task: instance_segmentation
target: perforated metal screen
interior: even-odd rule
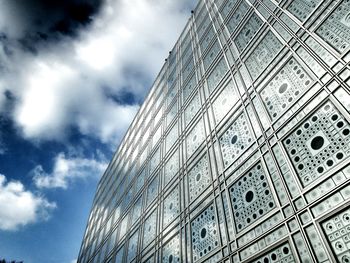
[[[201,0],[191,16],[187,25],[160,72],[148,96],[134,120],[99,184],[80,251],[78,262],[84,263],[113,262],[265,262],[350,262],[350,12],[350,0]]]

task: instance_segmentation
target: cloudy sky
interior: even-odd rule
[[[182,31],[197,0],[0,0],[0,258],[11,260],[22,260],[26,263],[37,262],[49,262],[72,263],[77,256],[97,182],[102,174],[149,89],[164,60]]]

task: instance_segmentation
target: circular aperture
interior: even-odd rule
[[[199,172],[196,176],[196,181],[199,181],[201,178],[201,174]]]
[[[201,234],[201,238],[205,238],[207,233],[206,227],[205,229],[204,227],[201,231],[200,236]]]
[[[237,135],[234,135],[231,139],[231,144],[235,144],[236,143],[238,139]]]
[[[248,191],[245,196],[245,199],[248,203],[252,201],[254,197],[254,193],[252,191]]]
[[[168,260],[169,263],[172,263],[173,261],[173,255],[169,255]]]
[[[280,86],[279,90],[279,94],[280,92],[281,94],[285,92],[287,90],[288,86],[286,83],[284,83]]]
[[[316,136],[316,137],[312,139],[311,144],[311,148],[314,150],[318,150],[322,148],[324,144],[324,138],[321,136]]]

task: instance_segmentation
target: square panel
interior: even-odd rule
[[[337,258],[339,262],[345,263],[350,262],[350,208],[348,208],[336,214],[322,223],[322,228],[326,236],[326,238],[330,245],[334,254],[335,258]]]
[[[177,80],[176,70],[174,69],[170,74],[168,78],[168,93],[167,97],[168,95],[167,101],[171,100],[172,97],[174,97],[174,92],[176,95],[176,91],[175,87],[174,87]]]
[[[152,148],[158,143],[161,137],[162,131],[162,125],[159,125],[156,129],[156,130],[153,135],[152,142]]]
[[[124,252],[125,248],[124,250],[124,244],[117,252],[115,258],[115,262],[123,262]]]
[[[241,113],[231,125],[219,139],[221,151],[223,156],[224,166],[227,167],[233,163],[253,142],[253,136],[248,126],[248,122],[246,117],[244,113]]]
[[[158,147],[156,151],[153,154],[150,160],[149,171],[150,176],[156,169],[160,163],[161,157],[160,147]]]
[[[180,236],[179,234],[175,236],[163,246],[162,251],[162,262],[165,263],[170,263],[181,262],[180,247]]]
[[[140,218],[142,210],[142,197],[143,196],[139,197],[137,201],[135,203],[133,207],[133,211],[131,217],[131,225],[132,225]]]
[[[183,48],[188,46],[189,44],[190,46],[191,40],[191,36],[190,32],[188,32],[183,39],[181,45],[182,50]]]
[[[159,175],[156,175],[148,186],[147,190],[147,194],[146,205],[147,206],[157,197],[158,193],[159,179]]]
[[[177,149],[165,164],[164,175],[164,186],[165,186],[174,178],[177,173],[179,169],[180,161],[179,156],[179,152]]]
[[[185,119],[185,126],[187,127],[188,125],[194,117],[197,114],[201,107],[201,103],[199,95],[199,93],[197,92],[192,99],[188,105],[185,109],[184,111]]]
[[[262,99],[271,119],[274,120],[283,114],[289,107],[293,103],[295,103],[296,99],[300,97],[305,91],[309,89],[314,81],[297,61],[295,58],[290,58],[288,62],[279,70],[266,86],[262,89],[261,94]]]
[[[270,186],[263,168],[260,162],[259,162],[232,185],[229,189],[232,203],[236,232],[240,232],[250,225],[257,221],[267,214],[271,210],[276,207],[274,198],[271,192]]]
[[[245,2],[247,1],[242,1],[239,5],[237,9],[227,23],[227,27],[230,33],[233,33],[236,29],[243,18],[248,11],[249,9],[249,5]]]
[[[213,105],[213,110],[216,123],[220,122],[222,119],[237,102],[239,98],[236,93],[232,79],[230,79],[230,81],[226,84],[224,88],[214,101],[212,105]]]
[[[261,26],[262,26],[263,22],[256,13],[252,13],[252,14],[237,36],[234,40],[234,42],[240,52],[242,52],[258,31]]]
[[[194,67],[194,61],[193,57],[191,57],[186,65],[184,66],[183,71],[183,80],[186,80],[192,71],[193,71]]]
[[[238,1],[239,0],[228,0],[224,5],[220,13],[221,13],[222,17],[225,19],[235,5]]]
[[[188,135],[186,139],[186,145],[187,157],[189,158],[199,147],[202,144],[206,137],[205,135],[205,131],[204,124],[202,119],[200,119],[195,126]]]
[[[175,101],[175,102],[171,107],[168,112],[166,118],[166,123],[167,127],[168,127],[170,123],[174,120],[178,112],[178,108],[177,101]]]
[[[182,59],[182,66],[183,66],[188,62],[189,58],[192,58],[193,60],[193,54],[192,47],[193,46],[189,45],[183,50]]]
[[[298,262],[295,258],[291,250],[289,243],[286,243],[272,250],[258,259],[251,262],[254,263],[268,262],[281,263],[289,263]]]
[[[295,130],[284,139],[283,144],[301,182],[304,187],[310,184],[320,177],[338,163],[350,156],[350,135],[350,127],[348,122],[331,102],[327,102],[299,125]]]
[[[121,222],[120,225],[119,240],[127,233],[128,227],[128,217],[129,219],[128,215],[126,215]]]
[[[176,122],[175,125],[174,125],[166,136],[165,142],[165,146],[166,152],[168,152],[170,148],[174,145],[179,136],[178,130],[178,126]]]
[[[179,185],[172,190],[168,196],[166,196],[164,200],[163,215],[163,221],[165,227],[169,224],[179,215],[180,211],[180,204]]]
[[[209,93],[212,93],[221,80],[227,72],[228,68],[227,64],[224,58],[222,57],[218,63],[216,65],[210,74],[207,79],[208,89],[209,89]]]
[[[157,210],[154,210],[150,216],[146,219],[144,224],[143,243],[143,248],[144,248],[151,243],[151,241],[155,239],[156,235],[157,227]]]
[[[342,53],[349,47],[350,43],[350,1],[341,1],[341,3],[331,14],[321,25],[316,31],[316,32],[321,38],[335,49],[340,53]]]
[[[135,231],[129,239],[128,252],[127,259],[127,263],[129,263],[136,257],[138,244],[139,231]]]
[[[143,186],[145,181],[145,179],[147,176],[146,169],[144,168],[136,180],[135,187],[135,194],[137,194]]]
[[[219,246],[219,235],[218,231],[217,218],[214,207],[214,204],[212,204],[207,208],[194,219],[191,223],[192,250],[193,261],[197,261],[208,254],[217,247]]]
[[[197,31],[198,39],[201,39],[209,26],[211,23],[211,21],[208,15],[203,21],[201,25],[200,26]]]
[[[191,93],[192,93],[195,88],[196,84],[196,76],[197,75],[193,74],[192,75],[188,82],[185,83],[183,89],[183,101],[185,102],[188,98]]]
[[[289,6],[287,8],[288,11],[290,12],[302,22],[306,20],[306,19],[314,10],[321,1],[322,0],[293,0]]]
[[[189,192],[190,202],[194,201],[211,183],[212,182],[211,178],[210,171],[208,156],[205,154],[191,169],[188,173],[189,188]]]
[[[202,52],[203,53],[208,47],[215,35],[215,34],[214,30],[212,26],[211,25],[207,32],[205,36],[201,39],[199,44]]]
[[[207,71],[210,66],[218,54],[221,50],[221,48],[218,40],[216,40],[212,46],[210,48],[208,52],[205,56],[203,60],[203,63],[205,71]]]
[[[247,67],[249,72],[254,80],[260,75],[273,60],[274,58],[283,47],[282,43],[278,39],[270,30],[263,38],[246,60],[245,63]]]

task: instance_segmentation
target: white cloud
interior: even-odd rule
[[[97,178],[102,175],[108,164],[104,157],[97,159],[92,159],[76,157],[72,157],[70,158],[66,157],[64,153],[59,153],[56,157],[54,162],[53,171],[50,173],[45,172],[42,166],[38,165],[32,170],[33,180],[35,184],[38,188],[61,188],[66,189],[69,183],[74,180],[80,178],[95,177]]]
[[[47,220],[51,211],[56,208],[56,204],[48,201],[48,200],[41,196],[36,195],[33,193],[25,189],[22,183],[18,181],[13,181],[7,182],[4,175],[0,174],[0,230],[15,230],[22,226],[42,220]]]
[[[5,89],[11,91],[17,98],[12,116],[17,126],[23,133],[24,137],[36,140],[61,140],[67,133],[67,128],[74,126],[84,134],[97,137],[103,142],[115,144],[126,130],[140,105],[125,105],[112,100],[109,95],[116,97],[126,91],[139,100],[147,93],[149,85],[160,69],[165,57],[174,44],[190,15],[188,4],[195,0],[137,0],[133,1],[123,0],[106,0],[103,9],[95,18],[91,26],[80,32],[78,37],[74,39],[65,37],[62,41],[47,47],[41,46],[39,53],[35,55],[22,51],[15,45],[11,45],[11,56],[7,56],[6,51],[2,53],[5,70],[0,85],[0,111],[3,103],[2,93]],[[7,28],[6,20],[0,18],[0,28]]]

